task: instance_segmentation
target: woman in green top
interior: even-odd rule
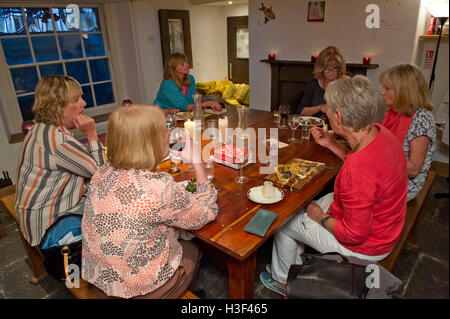
[[[173,53],[168,58],[165,66],[164,75],[164,79],[158,91],[156,98],[152,103],[159,105],[166,114],[171,113],[175,113],[179,111],[193,111],[194,103],[192,95],[196,94],[195,85],[195,80],[193,76],[189,74],[189,67],[186,56],[181,53]],[[223,109],[217,101],[207,101],[202,103],[202,108],[210,107],[214,110],[219,111]]]

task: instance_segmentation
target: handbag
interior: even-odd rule
[[[59,238],[64,237],[70,232],[77,237],[81,234],[81,225],[73,217],[79,217],[81,222],[81,216],[75,215],[69,215],[63,217],[50,227],[47,231],[41,242],[40,251],[43,257],[43,262],[48,274],[59,281],[66,281],[66,268],[68,264],[77,265],[81,271],[82,250],[82,242],[81,238],[69,243],[57,244]],[[66,264],[65,266],[64,259],[66,255]]]
[[[353,264],[344,256],[337,253],[329,253],[313,255],[303,253],[301,256],[303,263],[302,265],[295,264],[290,267],[287,280],[287,297],[291,299],[364,299],[369,289],[366,284],[366,265],[361,265]],[[333,255],[340,257],[338,260],[325,257]]]

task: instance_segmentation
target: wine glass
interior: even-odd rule
[[[172,130],[176,125],[177,121],[176,117],[173,113],[169,113],[166,117],[166,125],[167,129]]]
[[[183,142],[181,142],[182,137],[182,133],[178,130],[175,130],[171,132],[170,137],[169,147],[175,149],[173,150],[181,151],[183,146]],[[178,165],[182,162],[182,157],[178,156],[171,152],[169,156],[172,165],[171,166],[170,171],[173,173],[181,171]]]
[[[300,123],[300,122],[297,115],[293,114],[290,114],[288,118],[288,124],[291,129],[292,129],[292,137],[287,140],[290,142],[294,142],[298,140],[295,136],[295,131],[298,127]]]
[[[286,129],[288,128],[286,124],[286,120],[290,111],[290,105],[288,104],[281,104],[279,108],[279,112],[281,116],[281,124],[279,127],[279,128]]]

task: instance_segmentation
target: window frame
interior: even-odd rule
[[[89,61],[96,59],[108,59],[110,75],[110,80],[95,82],[97,84],[111,82],[112,86],[114,101],[113,103],[97,106],[94,98],[94,106],[85,109],[85,114],[92,117],[97,117],[104,119],[106,115],[112,112],[119,104],[118,98],[120,89],[117,84],[117,80],[114,64],[115,60],[111,51],[112,44],[106,24],[108,19],[106,10],[103,4],[95,4],[83,3],[78,7],[97,8],[101,31],[85,33],[102,34],[103,43],[106,55],[98,57],[89,57],[85,56],[75,59],[60,59],[52,61],[40,62],[35,62],[28,64],[15,65],[12,67],[35,66],[40,75],[39,65],[62,63],[63,69],[66,70],[65,63],[67,62],[86,61],[89,79],[89,85],[94,91]],[[21,129],[23,121],[21,112],[16,93],[10,73],[11,66],[8,65],[2,49],[0,49],[0,90],[0,117],[3,122],[8,139],[12,142],[14,136],[21,135]],[[6,2],[1,4],[1,7],[20,7],[24,13],[23,8],[31,7],[38,8],[48,8],[65,7],[70,3],[40,2],[21,3],[13,2]],[[60,47],[58,39],[58,35],[80,34],[83,31],[73,32],[57,32],[55,26],[52,32],[40,34],[36,36],[47,36],[51,35],[55,37],[58,49],[60,53]],[[22,35],[12,36],[10,37],[27,38],[31,45],[31,38],[30,33]],[[30,45],[31,54],[34,58],[34,51]],[[52,16],[53,26],[54,24],[53,10],[50,10]],[[27,30],[28,32],[28,23],[24,21]],[[83,49],[85,44],[81,41]]]

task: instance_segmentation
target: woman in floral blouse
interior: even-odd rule
[[[404,150],[407,158],[407,169],[409,178],[408,193],[408,201],[414,198],[420,191],[424,183],[432,161],[436,140],[436,128],[434,119],[431,111],[433,106],[430,100],[429,89],[422,72],[419,67],[413,64],[402,64],[390,68],[381,73],[379,80],[382,85],[380,93],[383,98],[384,104],[389,108],[382,123],[387,128],[396,135]]]
[[[179,241],[179,229],[195,230],[200,228],[216,218],[217,212],[217,191],[210,186],[201,163],[192,158],[192,144],[190,138],[186,136],[186,146],[181,155],[185,161],[192,161],[197,181],[197,191],[192,194],[176,183],[170,175],[164,172],[154,172],[155,167],[168,155],[170,131],[166,130],[164,113],[157,107],[138,105],[119,108],[110,115],[107,135],[108,165],[102,166],[92,178],[87,197],[82,225],[83,245],[82,277],[97,287],[100,297],[141,298],[178,298],[184,294],[195,277],[201,255],[200,250],[190,241]]]

